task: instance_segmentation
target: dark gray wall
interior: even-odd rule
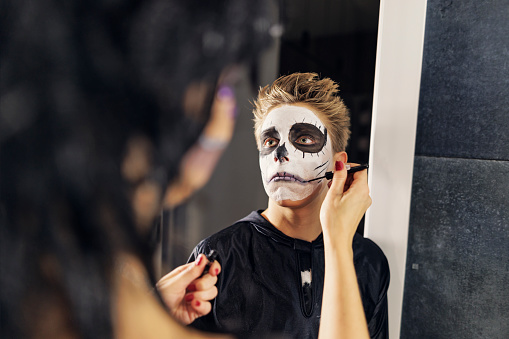
[[[428,0],[416,145],[407,261],[401,333],[401,338],[509,338],[509,84],[509,0],[482,0]]]

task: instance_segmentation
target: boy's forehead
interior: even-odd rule
[[[290,127],[296,123],[307,123],[312,124],[318,127],[325,127],[317,115],[310,109],[306,107],[302,106],[292,105],[283,105],[275,108],[270,111],[267,115],[263,123],[262,127],[262,131],[274,127]]]

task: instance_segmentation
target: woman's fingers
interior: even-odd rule
[[[201,291],[206,290],[210,288],[216,284],[217,280],[217,276],[209,274],[205,274],[203,277],[199,278],[194,281],[188,286],[187,290],[191,292],[197,291]]]
[[[198,316],[202,316],[207,314],[210,313],[212,307],[210,302],[206,301],[198,300],[193,300],[189,305]]]
[[[213,299],[217,296],[218,292],[216,285],[211,287],[205,290],[201,290],[187,293],[184,298],[185,302],[191,302],[195,300],[206,301],[212,300]]]
[[[168,280],[176,276],[186,270],[189,266],[193,264],[194,263],[190,263],[183,265],[176,268],[161,278],[158,282],[158,284],[161,283],[163,283]]]
[[[187,293],[184,298],[184,299],[188,305],[198,316],[202,316],[208,314],[211,310],[211,304],[209,301],[215,298],[218,292],[216,287],[214,286],[206,290]]]
[[[164,277],[157,283],[157,287],[159,290],[164,289],[167,285],[171,285],[174,290],[184,290],[196,279],[201,275],[208,261],[207,260],[205,254],[200,254],[195,262],[189,263],[178,268],[170,273]]]
[[[349,175],[346,184],[349,187],[345,187],[345,191],[346,191],[351,187],[354,185],[357,186],[363,186],[363,187],[367,185],[367,170],[362,170]]]
[[[339,197],[341,197],[343,193],[345,183],[348,175],[344,164],[342,161],[336,161],[335,166],[335,170],[334,174],[333,179],[330,186],[331,193],[334,194],[339,195]]]
[[[217,260],[215,260],[211,265],[208,272],[209,272],[210,275],[215,276],[219,275],[221,271],[221,266]]]
[[[329,190],[322,206],[320,213],[320,218],[325,238],[341,246],[350,243],[360,220],[371,203],[371,199],[369,195],[369,189],[367,183],[367,171],[361,171],[349,174],[342,162],[338,161],[336,164],[336,170]],[[355,167],[354,163],[350,166]]]
[[[347,182],[348,186],[347,190],[345,192],[346,197],[355,196],[359,201],[363,201],[365,205],[366,209],[371,205],[371,198],[369,194],[369,187],[367,183],[367,170],[362,170],[351,175],[351,182]]]
[[[336,170],[334,174],[334,178],[328,184],[328,186],[330,189],[336,177],[336,183],[338,177],[339,177],[341,181],[344,177],[343,190],[340,192],[344,192],[347,191],[353,181],[353,180],[355,173],[351,174],[347,171],[343,169],[346,168],[345,164],[340,161],[336,161]],[[351,169],[352,168],[360,165],[356,163],[349,163],[346,165],[349,165]],[[335,187],[341,188],[341,186],[337,186]],[[359,171],[362,172],[367,172],[365,171]],[[338,173],[336,175],[336,172],[340,172]]]
[[[215,285],[217,281],[217,277],[215,274],[214,276],[209,273],[198,279],[189,286],[191,291],[186,294],[184,298],[188,305],[192,308],[194,312],[200,316],[208,314],[211,310],[211,305],[209,301],[215,298],[218,294],[218,290]]]

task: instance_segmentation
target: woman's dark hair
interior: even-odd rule
[[[0,325],[2,338],[32,336],[52,308],[59,305],[68,309],[67,320],[79,336],[85,338],[111,338],[113,334],[111,315],[111,289],[114,252],[125,247],[137,255],[149,266],[150,250],[145,240],[136,232],[130,204],[127,199],[128,185],[122,177],[120,169],[127,141],[135,135],[144,135],[154,146],[154,170],[150,175],[163,185],[173,177],[183,154],[195,142],[208,118],[208,109],[198,116],[183,115],[182,96],[192,83],[205,83],[213,87],[225,65],[254,61],[270,40],[268,34],[270,23],[265,2],[246,0],[187,0],[183,1],[143,0],[9,0],[0,2],[0,280]]]

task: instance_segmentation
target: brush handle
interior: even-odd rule
[[[351,167],[350,165],[346,165],[347,167],[348,174],[354,173],[369,168],[369,165],[367,164],[362,164],[362,165]],[[306,181],[309,182],[310,182],[325,178],[328,180],[330,180],[332,179],[334,174],[333,173],[332,171],[328,171],[330,172],[326,172],[324,176],[318,177],[314,179]]]
[[[348,168],[348,173],[354,173],[362,170],[370,168],[368,164],[363,164],[361,165],[352,167],[351,166],[349,170]]]

